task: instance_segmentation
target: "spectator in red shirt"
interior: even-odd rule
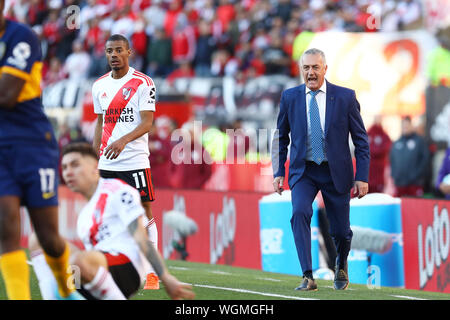
[[[49,46],[49,51],[52,55],[55,53],[56,47],[61,38],[60,37],[59,29],[61,22],[59,18],[59,10],[54,9],[50,11],[48,16],[46,20],[43,25],[43,35],[46,39]]]
[[[50,85],[60,81],[66,78],[66,74],[65,74],[60,60],[56,57],[52,57],[50,60],[49,67],[48,69],[43,75],[42,85],[42,89]]]
[[[227,30],[228,29],[228,25],[235,17],[235,11],[234,7],[230,2],[229,0],[220,0],[220,4],[217,9],[217,19],[222,23],[223,29],[223,30]]]
[[[152,126],[149,135],[149,148],[150,154],[149,158],[151,167],[152,182],[156,188],[171,188],[171,183],[169,178],[170,174],[171,162],[172,145],[170,137],[163,139],[158,135],[156,126]]]
[[[166,32],[166,34],[170,37],[172,37],[177,23],[178,16],[182,10],[182,4],[180,0],[174,0],[170,2],[169,8],[166,13],[164,24],[164,28]]]
[[[145,56],[147,47],[147,36],[145,32],[145,19],[140,17],[136,20],[135,24],[134,31],[131,37],[132,45],[133,50],[140,56]]]
[[[229,156],[229,155],[233,155],[235,164],[245,163],[245,158],[250,149],[250,137],[246,133],[242,126],[242,119],[236,118],[232,125],[233,133],[230,137],[230,141],[227,147],[227,161]]]
[[[250,61],[250,67],[248,71],[249,72],[250,72],[253,77],[257,77],[265,74],[266,70],[266,66],[265,65],[262,57],[263,55],[263,49],[258,48],[253,51],[253,56],[251,60]]]
[[[175,146],[172,153],[171,170],[170,176],[172,181],[172,187],[179,189],[202,189],[213,173],[210,163],[212,163],[209,153],[205,150],[200,142],[195,140],[194,131],[194,127],[192,123],[188,122],[183,126],[182,130],[184,131],[182,140]]]
[[[172,50],[173,60],[175,63],[179,63],[182,61],[186,61],[193,62],[195,56],[196,48],[196,38],[195,33],[193,27],[189,25],[186,15],[182,13],[178,15],[174,34],[172,36]]]
[[[190,24],[196,24],[198,21],[200,17],[199,11],[196,8],[196,3],[195,5],[196,0],[187,0],[185,3],[184,7],[184,11],[187,17]]]
[[[170,85],[172,85],[177,78],[193,78],[195,75],[195,73],[191,66],[191,64],[187,61],[184,61],[180,62],[179,67],[173,71],[167,76],[167,80]]]
[[[153,2],[157,2],[156,1],[148,0],[135,0],[132,5],[132,11],[135,12],[141,12],[145,10],[152,5]]]
[[[374,120],[374,124],[369,128],[368,133],[370,148],[370,154],[371,158],[370,162],[369,179],[369,193],[383,193],[385,186],[385,169],[388,161],[391,144],[390,138],[384,130],[381,123],[381,116],[376,116]]]
[[[375,17],[373,17],[371,13],[368,12],[368,8],[370,4],[368,1],[362,1],[359,11],[355,19],[356,24],[359,25],[364,32],[376,32],[379,27],[375,22]]]
[[[47,14],[48,14],[46,1],[44,0],[35,0],[30,2],[27,17],[28,18],[28,22],[31,26],[38,25],[42,24]]]
[[[97,77],[101,76],[106,73],[109,69],[105,55],[104,50],[105,44],[110,35],[109,31],[105,30],[100,30],[99,38],[92,49],[91,58],[92,56],[90,72],[89,70],[90,77]]]
[[[137,70],[141,71],[145,71],[145,63],[147,44],[147,36],[145,32],[145,21],[142,17],[138,17],[134,25],[134,31],[131,37],[132,47],[132,55],[130,58],[130,64]]]
[[[101,39],[102,31],[100,27],[99,26],[99,18],[97,17],[93,17],[95,18],[90,19],[88,23],[89,27],[84,40],[86,49],[91,53],[92,53],[100,39]]]

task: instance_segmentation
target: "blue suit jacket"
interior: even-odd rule
[[[326,81],[327,88],[326,97],[325,136],[325,149],[333,182],[337,191],[341,193],[348,193],[353,186],[354,180],[368,182],[370,156],[368,138],[360,113],[360,106],[353,90],[335,85]],[[272,147],[272,162],[274,177],[285,176],[284,166],[287,158],[288,147],[291,140],[289,175],[288,182],[291,189],[302,176],[305,169],[307,133],[307,122],[306,107],[305,84],[283,91],[280,103],[280,109],[277,122],[277,131],[274,136]],[[350,133],[355,147],[356,169],[356,176],[354,176],[352,159],[349,144],[349,133]]]

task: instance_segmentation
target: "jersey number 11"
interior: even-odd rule
[[[133,173],[133,176],[135,180],[136,189],[142,188],[141,187],[139,180],[138,174],[139,174],[141,182],[142,182],[142,187],[146,187],[146,183],[144,175],[144,172],[141,171],[137,173]]]

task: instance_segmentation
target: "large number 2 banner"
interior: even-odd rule
[[[363,108],[363,117],[370,117],[376,114],[393,115],[422,115],[425,110],[424,94],[427,83],[426,73],[427,63],[427,57],[438,44],[433,35],[425,31],[415,31],[413,32],[379,33],[355,33],[325,32],[315,34],[309,44],[309,48],[319,48],[325,52],[328,66],[326,78],[330,81],[339,85],[351,88],[356,91],[358,100]]]

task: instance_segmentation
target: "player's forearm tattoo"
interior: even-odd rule
[[[161,258],[159,254],[152,243],[148,240],[147,236],[139,236],[137,231],[138,229],[138,220],[136,219],[128,225],[128,229],[130,233],[136,240],[142,252],[143,252],[147,259],[151,264],[156,273],[160,278],[164,273],[164,263]]]
[[[144,253],[154,269],[156,274],[160,277],[164,274],[164,267],[163,262],[160,256],[152,243],[148,240],[146,240],[147,246],[147,251],[145,252]]]
[[[128,226],[128,230],[130,234],[134,237],[137,229],[138,224],[138,220],[136,219],[137,220],[133,220]]]

